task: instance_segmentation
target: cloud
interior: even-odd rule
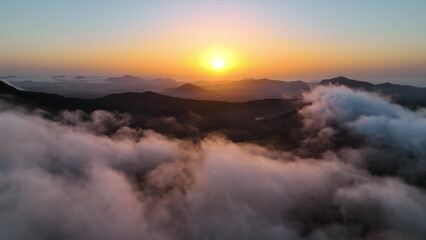
[[[119,129],[128,125],[131,123],[131,117],[129,114],[121,113],[114,113],[106,111],[101,110],[97,110],[89,114],[87,114],[80,110],[75,111],[64,111],[59,114],[55,119],[57,121],[64,123],[64,124],[82,128],[87,131],[92,132],[96,134],[111,134]]]
[[[305,127],[321,129],[331,126],[334,122],[340,124],[348,128],[355,133],[367,136],[371,142],[380,145],[388,146],[417,156],[426,157],[426,120],[424,111],[413,112],[378,96],[368,93],[356,92],[345,87],[336,87],[330,88],[324,87],[320,87],[305,95],[305,100],[313,103],[301,111],[305,118]]]
[[[330,141],[340,129],[348,131],[354,136],[362,137],[366,142],[358,148],[365,159],[364,163],[369,165],[376,172],[380,171],[384,174],[394,174],[402,176],[404,179],[426,187],[426,141],[426,116],[424,110],[412,111],[390,102],[385,98],[368,93],[354,91],[344,87],[320,87],[305,95],[305,101],[313,103],[301,110],[305,123],[305,128],[315,132],[319,132],[323,139]],[[344,139],[355,139],[345,135]],[[315,135],[314,140],[319,140]]]
[[[325,151],[320,157],[311,158],[303,157],[294,152],[273,151],[254,144],[232,142],[220,136],[213,135],[196,142],[166,137],[152,131],[127,128],[128,116],[105,112],[97,112],[87,115],[80,112],[66,112],[51,121],[37,113],[5,108],[0,113],[0,239],[270,239],[424,239],[426,235],[423,225],[426,221],[426,194],[423,188],[406,182],[404,178],[375,175],[364,163],[379,151],[378,158],[398,152],[405,154],[412,151],[409,147],[391,148],[396,133],[388,134],[386,139],[376,137],[357,125],[359,119],[372,116],[385,116],[393,120],[418,119],[411,124],[416,125],[421,122],[421,114],[390,104],[378,97],[339,88],[314,90],[306,99],[314,102],[301,111],[306,120],[306,126],[326,139],[339,133],[341,126],[356,134],[361,134],[374,145]],[[374,101],[366,113],[360,103],[368,105],[368,101]],[[419,161],[423,157],[421,150],[412,155]],[[382,115],[375,112],[383,109]],[[405,167],[415,165],[406,163]],[[383,149],[379,146],[390,146]]]

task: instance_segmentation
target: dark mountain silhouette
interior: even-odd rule
[[[105,79],[106,82],[119,83],[126,84],[145,84],[147,83],[157,85],[171,84],[175,84],[178,83],[174,80],[170,78],[147,79],[145,79],[141,77],[129,75],[125,75],[121,77],[113,77]]]
[[[105,82],[91,82],[71,80],[63,81],[60,78],[55,80],[61,80],[61,82],[55,82],[47,81],[43,82],[27,81],[13,81],[12,84],[22,89],[29,91],[44,92],[62,95],[67,97],[88,98],[97,98],[111,94],[127,92],[131,91],[136,92],[154,91],[159,92],[163,91],[164,89],[177,87],[183,84],[169,78],[161,79],[152,79],[148,80],[128,75],[122,76],[124,77],[106,79]]]
[[[201,99],[203,100],[208,99],[212,100],[216,98],[218,96],[214,92],[207,90],[195,85],[188,83],[183,84],[183,85],[176,88],[171,88],[166,90],[160,93],[170,96],[172,96],[185,98],[194,99]]]
[[[176,137],[200,137],[213,131],[222,133],[234,141],[270,142],[271,141],[284,143],[286,147],[293,146],[297,143],[300,136],[293,134],[301,125],[301,120],[296,110],[302,105],[298,100],[290,99],[268,99],[245,102],[241,103],[216,101],[205,101],[177,98],[152,92],[111,94],[101,98],[93,99],[87,99],[69,98],[58,95],[38,92],[29,92],[16,89],[0,81],[0,99],[33,109],[40,108],[54,115],[63,110],[75,110],[79,109],[88,112],[99,110],[105,110],[113,112],[129,113],[133,118],[132,126],[153,129],[164,134]],[[196,130],[192,131],[182,130],[182,126]],[[184,89],[193,87],[187,86]],[[283,117],[286,121],[282,122]]]
[[[196,92],[210,92],[202,88],[195,85],[188,83],[186,83],[181,86],[177,88],[174,88],[174,90],[187,92],[191,93]]]
[[[1,81],[0,82],[0,99],[6,100],[10,102],[18,104],[31,108],[40,108],[45,110],[54,112],[60,110],[74,110],[78,109],[87,110],[94,110],[97,106],[90,101],[86,102],[84,100],[71,98],[67,98],[59,95],[39,92],[34,92],[22,91],[15,88]]]
[[[114,77],[108,78],[104,81],[109,82],[118,82],[123,83],[136,82],[143,81],[145,80],[140,77],[128,75],[125,75],[121,77]]]
[[[51,77],[53,78],[63,78],[67,76],[65,75],[57,75],[55,76]]]
[[[302,81],[285,81],[273,80],[265,78],[261,79],[250,79],[238,81],[234,83],[234,86],[242,88],[243,90],[254,91],[257,89],[259,91],[259,95],[268,94],[273,94],[279,97],[296,98],[300,97],[303,91],[309,90],[309,84]]]
[[[235,102],[243,102],[270,98],[287,99],[302,98],[303,93],[318,85],[325,86],[333,85],[338,86],[344,86],[354,89],[376,92],[383,95],[389,96],[396,102],[411,107],[426,106],[426,88],[422,88],[410,86],[387,83],[381,84],[374,84],[367,82],[350,79],[342,76],[330,79],[325,79],[316,84],[307,83],[302,81],[290,81],[288,82],[264,78],[262,79],[248,79],[237,81],[201,81],[188,84],[184,84],[168,78],[160,79],[146,79],[129,75],[116,78],[110,78],[103,82],[95,83],[91,82],[79,81],[47,82],[15,81],[10,82],[19,88],[30,91],[43,92],[58,94],[69,97],[86,98],[96,98],[112,94],[127,92],[142,92],[151,91],[170,96],[199,100],[209,100]]]
[[[372,90],[374,90],[375,85],[371,83],[363,81],[354,80],[341,76],[338,77],[330,79],[325,79],[319,82],[320,85],[329,85],[340,86],[344,86],[355,89]]]
[[[282,98],[300,98],[304,91],[308,91],[310,89],[310,85],[302,81],[286,81],[272,80],[264,78],[265,79],[253,80],[243,80],[241,83],[245,86],[254,90],[256,89],[261,89],[265,91],[265,93],[270,93],[274,94],[278,97],[279,96]]]
[[[426,88],[421,88],[412,86],[387,83],[379,84],[372,84],[372,83],[354,80],[343,77],[336,77],[338,78],[328,79],[323,80],[318,84],[323,85],[345,86],[350,88],[355,89],[363,90],[371,92],[376,92],[383,95],[390,96],[398,103],[411,107],[415,107],[426,106]]]
[[[20,92],[20,91],[13,87],[2,81],[0,81],[0,93],[10,94],[14,94]]]
[[[263,78],[264,79],[248,79],[237,81],[221,81],[217,82],[203,81],[195,82],[194,84],[216,94],[210,94],[210,97],[214,97],[214,99],[229,101],[246,101],[270,98],[301,98],[303,92],[310,89],[310,84],[300,81],[294,81],[288,82]]]
[[[267,118],[276,116],[294,110],[299,104],[297,100],[273,99],[269,99],[245,102],[246,103],[238,103],[215,101],[209,101],[185,99],[162,95],[154,92],[146,92],[142,93],[126,93],[109,95],[102,98],[90,100],[97,102],[103,109],[107,110],[134,113],[141,113],[154,116],[177,116],[181,114],[186,114],[190,112],[213,118],[242,120],[253,120],[259,116]]]

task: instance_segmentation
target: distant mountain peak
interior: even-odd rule
[[[121,77],[112,77],[105,80],[105,81],[110,82],[135,82],[143,80],[141,77],[134,76],[130,75],[124,75]]]
[[[207,96],[211,96],[212,92],[203,88],[190,83],[186,83],[176,88],[169,88],[161,93],[169,96],[180,97],[195,99],[199,99],[199,98],[203,99],[209,97]]]
[[[176,88],[169,89],[171,90],[166,92],[168,93],[175,94],[205,94],[210,93],[210,91],[203,88],[190,83],[186,83]]]
[[[65,75],[55,75],[57,76],[55,76],[51,77],[56,79],[57,78],[64,78],[67,76]]]
[[[268,78],[261,78],[256,80],[261,81],[275,81],[277,80],[273,80]]]
[[[280,80],[275,80],[267,78],[254,79],[248,78],[250,79],[244,79],[239,81],[244,82],[255,82],[259,83],[266,82],[271,82],[278,81]]]
[[[332,78],[328,79],[321,80],[324,81],[341,82],[352,82],[350,81],[362,82],[360,81],[351,79],[344,76],[339,76],[337,77]]]
[[[351,79],[350,79],[344,76],[340,76],[336,77],[329,80],[335,80],[338,81],[336,80],[344,81],[353,80]]]
[[[190,83],[186,83],[174,89],[177,90],[187,90],[191,91],[196,90],[204,90],[204,89],[200,87]]]
[[[325,79],[319,82],[320,85],[335,85],[339,86],[343,85],[348,87],[355,88],[369,89],[375,86],[374,84],[368,82],[355,80],[351,79],[348,78],[343,76],[338,76],[340,77],[337,77],[329,79]]]

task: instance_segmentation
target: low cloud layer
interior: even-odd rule
[[[324,88],[316,88],[313,92],[305,95],[305,100],[313,104],[302,110],[302,114],[306,116],[305,121],[307,127],[312,128],[323,129],[330,126],[334,123],[340,124],[349,129],[353,132],[368,137],[371,143],[378,145],[395,148],[408,154],[412,154],[419,157],[426,157],[426,112],[422,111],[414,112],[392,103],[381,97],[361,92],[356,92],[344,87]]]
[[[359,155],[358,159],[355,160],[374,172],[387,175],[397,175],[412,183],[426,187],[426,113],[423,109],[415,112],[391,103],[383,97],[362,92],[356,92],[344,87],[335,87],[331,88],[321,87],[305,95],[305,100],[313,104],[301,110],[305,118],[305,127],[315,133],[319,133],[321,142],[334,141],[337,136],[337,129],[344,130],[353,135],[348,138],[363,138],[365,143],[360,148],[351,150],[349,155]]]
[[[425,118],[423,112],[413,112],[390,103],[383,98],[342,88],[318,88],[305,96],[306,101],[312,103],[299,112],[305,117],[305,129],[310,132],[311,143],[323,141],[333,142],[341,130],[362,139],[356,148],[346,146],[326,150],[318,157],[307,157],[299,152],[309,151],[308,146],[296,152],[277,152],[252,144],[237,144],[214,134],[197,143],[186,140],[172,139],[151,131],[131,129],[125,126],[131,120],[128,116],[99,111],[89,115],[79,112],[65,112],[54,121],[43,118],[41,113],[5,108],[0,113],[0,239],[257,239],[304,239],[315,240],[338,239],[426,239],[426,194],[421,179],[425,170]],[[389,163],[393,167],[383,172],[378,171]]]

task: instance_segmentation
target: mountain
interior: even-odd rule
[[[319,86],[320,85],[330,86],[328,85],[337,86],[344,86],[355,89],[360,89],[364,90],[371,91],[375,89],[375,85],[371,83],[363,81],[354,80],[341,76],[338,77],[330,79],[325,79],[319,82]]]
[[[18,77],[15,75],[8,75],[6,76],[0,76],[0,79],[13,79]]]
[[[51,77],[56,79],[57,78],[63,78],[67,76],[65,75],[55,75],[57,76],[55,76]]]
[[[82,78],[57,82],[47,81],[10,81],[13,85],[25,90],[30,91],[44,92],[61,95],[69,97],[86,98],[96,98],[115,93],[130,92],[128,91],[136,92],[155,91],[160,92],[164,90],[164,89],[177,87],[183,84],[169,78],[159,79],[144,79],[140,77],[125,75],[126,76],[105,79],[105,81],[91,82],[93,81],[81,81]],[[60,78],[56,78],[56,80],[60,80]]]
[[[0,93],[3,94],[15,94],[21,91],[19,91],[19,90],[13,87],[2,81],[0,81]]]
[[[136,84],[141,85],[139,84],[156,85],[160,86],[165,85],[174,85],[178,82],[170,78],[149,79],[145,79],[141,77],[129,75],[123,75],[125,76],[117,77],[112,77],[105,79],[105,82],[117,83],[124,84]]]
[[[189,83],[186,83],[181,86],[172,90],[174,90],[178,92],[193,93],[205,93],[210,92],[202,88]]]
[[[176,88],[171,88],[166,90],[160,93],[170,96],[179,97],[192,99],[207,100],[207,99],[214,100],[216,97],[214,93],[214,92],[207,90],[195,85],[188,83],[186,83]]]
[[[342,76],[320,81],[316,84],[299,81],[281,81],[264,78],[260,79],[247,79],[236,81],[201,81],[190,83],[181,83],[169,78],[155,79],[146,79],[139,77],[128,75],[115,78],[109,78],[104,81],[94,82],[90,81],[70,80],[59,82],[54,82],[20,81],[14,80],[10,81],[13,85],[25,90],[31,91],[53,93],[68,97],[87,98],[97,98],[112,94],[127,92],[142,92],[151,91],[170,96],[198,100],[209,100],[233,102],[243,102],[270,98],[285,99],[298,99],[302,98],[303,93],[309,91],[312,87],[319,86],[344,86],[355,89],[378,93],[390,97],[396,102],[411,107],[426,106],[426,88],[422,88],[411,86],[387,83],[379,84],[373,84],[368,82],[350,79]]]
[[[423,88],[406,85],[401,85],[389,83],[377,84],[349,79],[341,76],[336,78],[321,80],[318,85],[323,85],[327,86],[331,85],[338,86],[345,86],[350,88],[355,89],[363,90],[371,92],[375,92],[383,95],[392,97],[395,101],[401,104],[411,107],[422,107],[426,106],[426,88]]]
[[[192,112],[203,116],[214,117],[218,116],[227,118],[244,119],[252,120],[259,116],[267,118],[279,115],[295,109],[299,104],[297,100],[275,99],[269,99],[245,102],[246,103],[233,103],[229,102],[197,100],[185,99],[163,95],[150,91],[139,93],[131,92],[116,94],[111,94],[101,98],[93,99],[86,99],[70,98],[48,93],[23,91],[17,89],[1,81],[0,82],[0,99],[11,100],[10,96],[14,96],[13,101],[17,101],[48,110],[55,111],[80,109],[86,111],[103,110],[123,112],[134,114],[145,114],[151,116],[175,116]]]
[[[0,99],[10,102],[28,107],[32,109],[35,108],[40,108],[48,111],[69,110],[73,110],[80,109],[85,110],[94,109],[98,107],[89,102],[85,103],[84,100],[79,99],[67,98],[59,95],[39,92],[34,92],[22,91],[15,88],[9,85],[4,82],[0,81]]]
[[[117,77],[111,77],[106,79],[105,81],[108,82],[114,82],[127,83],[131,83],[144,81],[145,80],[140,77],[128,75],[123,75],[125,76]]]
[[[212,100],[236,102],[240,102],[270,98],[301,98],[303,92],[310,90],[310,85],[301,81],[284,82],[284,81],[265,79],[249,79],[237,81],[217,81],[211,82],[207,81],[197,82],[190,84],[181,83],[169,78],[155,79],[145,79],[140,77],[128,75],[119,77],[108,78],[101,82],[82,81],[70,80],[58,82],[46,81],[11,81],[13,85],[25,90],[58,94],[69,97],[86,98],[96,98],[111,94],[126,92],[138,92],[153,91],[162,94],[185,98],[201,100]]]
[[[300,81],[292,81],[288,82],[263,78],[264,79],[248,79],[236,81],[202,81],[196,82],[193,84],[211,92],[209,95],[204,97],[205,100],[209,97],[218,100],[238,102],[271,98],[301,98],[303,92],[310,89],[310,84]]]
[[[241,86],[242,90],[246,90],[254,92],[256,91],[256,95],[260,97],[268,95],[276,95],[273,97],[282,98],[301,98],[304,91],[308,91],[310,89],[310,85],[302,81],[287,81],[273,80],[265,78],[256,80],[252,79],[237,81],[236,84],[237,86]]]
[[[271,141],[278,142],[287,147],[292,146],[297,143],[300,135],[292,133],[301,127],[302,123],[297,111],[303,104],[297,100],[291,99],[268,99],[237,103],[237,102],[210,101],[185,99],[168,96],[149,91],[141,93],[130,92],[117,94],[111,94],[101,98],[93,99],[83,99],[63,97],[59,95],[36,92],[29,92],[16,89],[0,81],[0,99],[32,109],[37,108],[43,109],[54,116],[64,110],[75,110],[79,109],[89,113],[96,110],[103,110],[131,114],[133,121],[131,126],[151,129],[164,134],[176,137],[200,137],[212,132],[218,132],[235,141],[269,142]],[[184,90],[193,89],[200,90],[189,85],[183,87]]]
[[[150,115],[151,116],[177,116],[191,112],[205,117],[229,120],[253,120],[257,117],[270,118],[294,110],[299,104],[297,100],[269,99],[245,102],[246,103],[237,103],[217,101],[210,101],[185,99],[162,95],[154,92],[145,92],[143,93],[126,93],[109,95],[102,98],[91,100],[98,103],[100,108],[106,110]]]

